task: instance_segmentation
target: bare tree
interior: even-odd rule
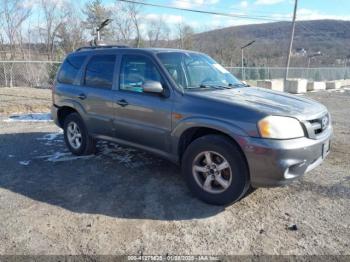
[[[134,33],[134,28],[132,20],[130,18],[126,8],[124,4],[120,3],[115,4],[115,9],[113,13],[113,24],[115,28],[114,33],[118,41],[123,43],[128,45]]]
[[[4,32],[4,37],[1,37],[2,45],[7,45],[8,48],[4,47],[4,52],[2,56],[10,60],[15,60],[19,41],[20,41],[20,37],[19,33],[24,22],[31,14],[31,7],[25,6],[21,0],[2,0],[0,3],[1,7],[0,8],[0,21],[2,25],[2,30],[0,30]],[[3,67],[3,71],[5,82],[5,86],[13,87],[13,68],[14,64],[11,63],[6,65],[4,63]]]
[[[85,28],[84,27],[84,23],[74,9],[74,8],[69,9],[69,14],[67,18],[65,23],[59,28],[57,36],[59,38],[60,42],[59,41],[59,46],[62,50],[64,54],[71,52],[80,46],[85,42],[86,42],[84,35]]]
[[[141,11],[140,5],[134,4],[127,4],[127,10],[130,17],[133,23],[135,29],[136,37],[136,41],[135,45],[136,47],[140,47],[142,39],[140,28],[140,9]]]
[[[85,41],[84,36],[84,32],[83,23],[76,18],[71,18],[68,23],[64,26],[60,27],[59,31],[58,32],[58,37],[60,41],[59,45],[65,55],[66,54],[73,51],[79,47],[82,46]]]
[[[193,39],[194,31],[192,27],[188,25],[183,23],[179,23],[177,27],[177,35],[179,46],[179,48],[184,49],[192,49],[193,47]]]
[[[114,17],[116,25],[122,40],[128,44],[134,35],[135,41],[135,46],[140,47],[142,43],[142,34],[140,26],[142,21],[141,16],[141,5],[133,3],[125,3],[117,2],[116,5],[117,13],[116,11]]]
[[[170,29],[166,24],[163,18],[161,16],[158,20],[152,19],[151,19],[146,23],[147,29],[147,35],[150,48],[151,47],[159,46],[161,45],[161,41],[169,41],[170,36]]]
[[[39,31],[44,40],[48,60],[52,60],[55,59],[56,44],[56,40],[58,40],[58,33],[61,27],[66,21],[67,16],[68,18],[69,12],[64,5],[59,5],[53,1],[47,0],[41,0],[41,4],[40,7],[43,12],[44,19],[43,23],[43,27],[39,27]]]
[[[22,0],[1,0],[1,8],[2,12],[1,19],[2,28],[5,34],[6,39],[9,47],[10,57],[11,61],[15,58],[16,54],[16,44],[18,43],[20,30],[23,23],[30,15],[31,11],[31,8],[24,6]]]

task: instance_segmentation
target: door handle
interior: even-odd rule
[[[128,104],[128,102],[126,100],[122,99],[120,100],[119,101],[118,99],[117,104],[123,107],[127,106]]]
[[[83,93],[82,93],[78,95],[78,98],[82,100],[86,99],[88,97]]]

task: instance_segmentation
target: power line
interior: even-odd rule
[[[215,15],[220,16],[231,17],[244,19],[257,20],[262,20],[276,22],[280,22],[281,20],[272,19],[267,17],[268,16],[252,16],[246,15],[234,14],[219,12],[209,11],[194,9],[177,7],[155,4],[141,2],[130,0],[119,0],[120,2],[124,2],[128,3],[137,4],[148,6],[171,9],[185,11],[194,12],[198,13]]]
[[[294,10],[293,14],[293,18],[291,34],[289,48],[286,65],[286,69],[284,81],[286,84],[286,82],[288,78],[288,73],[289,69],[290,61],[292,50],[293,43],[295,31],[296,17],[297,14],[298,0],[295,0]]]
[[[260,13],[262,17],[269,17],[274,16],[274,18],[279,19],[286,19],[290,18],[291,20],[292,16],[288,14],[287,14],[283,16],[275,15],[277,14],[273,12],[263,11],[258,11],[260,12],[255,12],[250,15],[260,15]],[[248,10],[244,9],[237,8],[231,7],[229,7],[230,10],[238,11],[242,12],[246,12]],[[182,3],[187,4],[191,3],[185,0],[176,0],[177,3]],[[216,10],[227,10],[228,8],[224,8],[220,7],[222,8],[216,8]],[[193,3],[192,5],[201,5],[199,4]],[[270,15],[271,16],[266,16],[266,15]]]

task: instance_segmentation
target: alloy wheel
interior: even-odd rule
[[[76,150],[80,148],[82,144],[82,136],[81,131],[78,125],[74,122],[70,122],[67,127],[67,136],[69,143],[70,144],[72,148]]]
[[[195,158],[192,165],[192,173],[197,183],[201,188],[207,192],[216,194],[224,192],[231,185],[232,181],[232,172],[231,167],[229,163],[223,156],[216,152],[210,151],[205,151],[198,154]]]

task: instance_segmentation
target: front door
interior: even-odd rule
[[[163,84],[163,88],[167,88],[156,65],[151,57],[142,55],[126,54],[122,58],[119,77],[119,88],[117,101],[116,120],[115,124],[116,128],[116,137],[123,140],[151,149],[165,152],[169,150],[170,146],[169,136],[171,131],[171,121],[172,101],[171,97],[166,97],[160,94],[144,93],[142,89],[143,83],[148,80],[158,81]]]

